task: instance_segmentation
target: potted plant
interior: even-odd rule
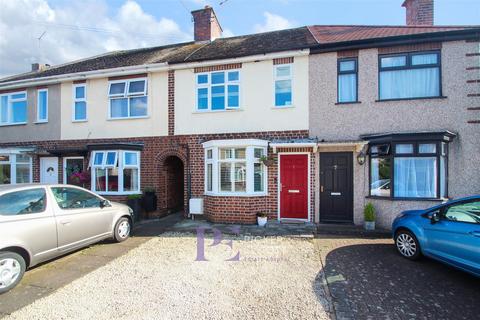
[[[259,159],[259,161],[263,163],[266,167],[270,166],[274,165],[274,159],[270,157],[268,157],[264,155],[262,155]]]
[[[142,195],[140,194],[137,194],[133,195],[129,195],[127,198],[127,205],[132,209],[134,221],[139,221],[142,208]]]
[[[69,181],[73,184],[84,187],[86,186],[84,185],[90,181],[90,176],[88,172],[84,171],[71,170],[70,173],[69,177]]]
[[[376,218],[375,209],[372,203],[368,203],[365,205],[364,212],[364,224],[365,230],[366,230],[370,231],[375,230],[375,220]]]
[[[258,212],[256,216],[257,216],[257,222],[258,226],[262,227],[266,227],[265,226],[267,222],[268,216],[266,212]]]
[[[157,191],[153,188],[149,187],[150,188],[145,188],[143,195],[143,208],[147,213],[156,211],[157,209],[157,197],[155,193]]]

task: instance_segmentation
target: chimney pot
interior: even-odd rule
[[[406,22],[407,26],[433,26],[434,22],[434,0],[405,0],[401,6],[406,8]]]
[[[212,7],[206,5],[203,9],[197,10],[191,12],[194,22],[194,40],[197,42],[212,41],[222,36],[222,29],[218,21],[215,13]]]
[[[48,64],[32,63],[31,66],[31,71],[43,71],[49,68],[51,66]]]

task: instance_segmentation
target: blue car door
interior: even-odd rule
[[[426,253],[431,255],[446,262],[478,274],[480,273],[480,199],[476,199],[452,204],[440,210],[440,221],[432,224],[425,225],[424,229],[427,240],[427,244],[425,249]]]

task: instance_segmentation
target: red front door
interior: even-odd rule
[[[280,155],[280,218],[299,219],[308,219],[308,155],[305,155]]]

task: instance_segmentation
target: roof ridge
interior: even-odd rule
[[[312,25],[308,25],[307,28],[314,27],[349,27],[382,28],[480,28],[480,25],[434,25],[430,26],[422,25],[348,25],[342,24],[336,25],[328,24],[324,25],[320,24],[314,24]]]

